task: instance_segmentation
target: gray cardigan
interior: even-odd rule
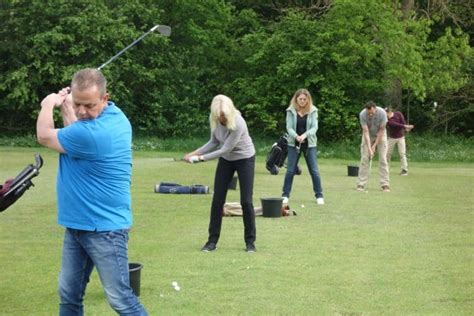
[[[318,112],[317,108],[313,105],[311,105],[307,118],[306,132],[304,133],[307,137],[306,140],[308,143],[308,147],[317,147],[317,138],[316,134],[318,129]],[[289,106],[286,111],[286,125],[288,136],[288,145],[294,148],[295,144],[295,139],[297,135],[296,130],[297,118],[297,114],[296,110],[293,106]]]
[[[249,158],[255,155],[255,149],[245,121],[241,115],[236,115],[236,130],[231,130],[219,123],[217,123],[215,130],[211,132],[211,139],[204,145],[196,150],[201,156],[202,154],[205,161],[221,157],[227,160],[232,161]],[[210,152],[212,150],[219,146],[217,150]]]

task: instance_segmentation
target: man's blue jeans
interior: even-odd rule
[[[308,170],[311,176],[313,186],[313,190],[316,198],[323,198],[323,193],[320,176],[317,163],[317,147],[310,147],[305,150],[301,150],[304,156],[307,164]],[[284,181],[283,190],[282,196],[289,198],[296,169],[300,156],[295,147],[288,146],[287,166],[287,170]]]
[[[129,273],[127,248],[128,240],[128,230],[119,230],[99,232],[77,230],[66,228],[62,256],[62,263],[59,281],[60,309],[60,315],[83,315],[83,300],[91,272],[96,267],[108,301],[112,308],[120,315],[147,315],[146,311],[133,292],[129,284]]]

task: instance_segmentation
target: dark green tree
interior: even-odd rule
[[[473,56],[469,36],[472,32],[472,8],[469,1],[355,0],[279,0],[258,2],[243,0],[214,0],[198,1],[186,0],[132,1],[122,0],[40,1],[8,0],[0,2],[0,89],[0,128],[3,134],[34,133],[39,103],[45,95],[68,85],[73,72],[85,67],[97,67],[156,24],[166,24],[172,26],[172,35],[169,39],[153,33],[102,70],[108,78],[111,98],[125,111],[137,133],[162,137],[185,136],[207,133],[209,104],[214,94],[223,93],[229,95],[246,118],[252,130],[273,137],[284,132],[285,109],[296,88],[306,87],[312,92],[316,105],[320,110],[320,138],[328,140],[351,138],[358,133],[357,115],[366,100],[373,99],[383,105],[394,102],[417,126],[417,131],[435,129],[472,134],[472,70]],[[439,106],[433,111],[435,100]]]

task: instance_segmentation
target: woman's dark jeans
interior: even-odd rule
[[[235,170],[238,176],[240,189],[240,201],[243,212],[244,234],[244,239],[246,244],[255,242],[256,237],[255,214],[253,204],[253,190],[255,166],[255,156],[248,158],[234,161],[230,161],[220,158],[216,169],[214,184],[214,191],[211,208],[209,231],[209,237],[208,242],[218,243],[222,224],[223,208],[225,203],[229,185],[232,180]]]

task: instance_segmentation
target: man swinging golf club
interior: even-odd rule
[[[385,129],[387,122],[387,116],[385,110],[377,106],[374,101],[370,101],[365,104],[365,108],[360,112],[359,117],[362,130],[361,155],[357,187],[357,191],[362,191],[367,190],[372,160],[376,150],[378,151],[379,157],[379,182],[383,192],[390,192],[389,179],[389,167],[387,161],[387,137]]]
[[[132,224],[130,191],[132,156],[131,144],[132,132],[130,123],[122,111],[112,102],[108,100],[109,95],[106,91],[106,79],[99,70],[89,68],[77,72],[72,79],[71,86],[49,95],[41,101],[41,108],[37,121],[37,137],[40,144],[59,152],[59,167],[57,179],[58,223],[66,228],[64,238],[61,269],[59,280],[60,315],[83,315],[83,299],[91,271],[96,267],[108,301],[112,308],[121,315],[147,315],[146,311],[133,292],[129,284],[129,272],[127,246],[128,240],[128,230]],[[53,116],[54,108],[60,108],[65,128],[55,129]]]

